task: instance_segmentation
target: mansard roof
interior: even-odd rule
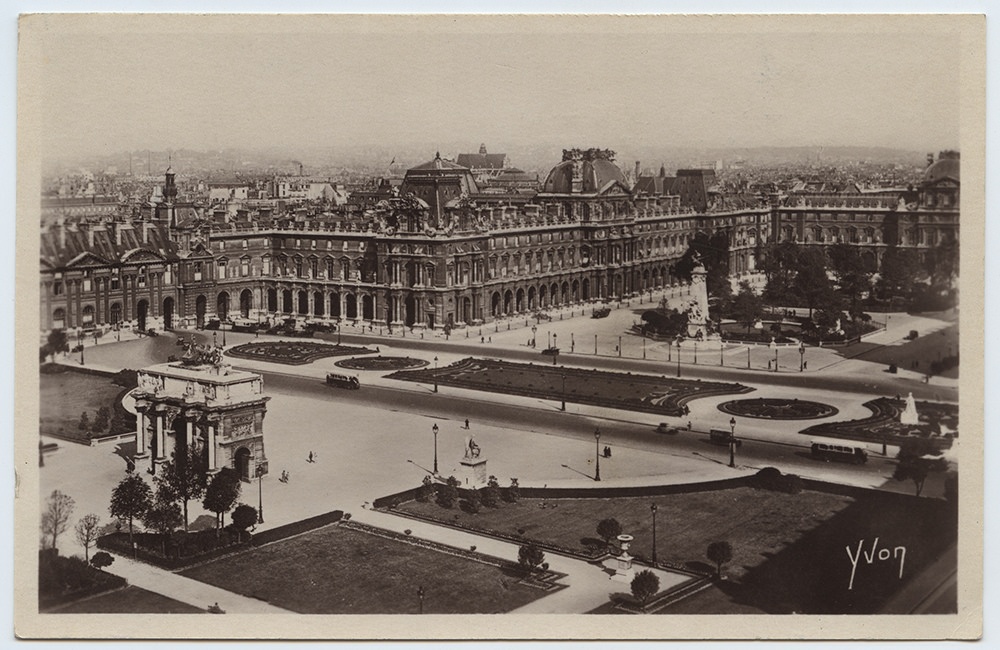
[[[43,266],[50,268],[74,267],[146,261],[177,259],[177,245],[172,241],[166,228],[160,224],[148,223],[144,224],[114,223],[110,224],[51,227],[41,232],[41,258]]]

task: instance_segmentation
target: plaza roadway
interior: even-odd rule
[[[713,480],[745,475],[769,464],[803,476],[909,492],[910,484],[891,481],[892,465],[874,446],[867,466],[814,462],[807,456],[808,439],[796,431],[817,421],[771,421],[738,418],[737,435],[745,440],[737,455],[737,468],[728,468],[728,448],[707,443],[708,428],[728,428],[729,417],[716,406],[734,396],[718,396],[690,402],[693,431],[663,436],[652,431],[659,420],[686,427],[687,420],[569,403],[564,413],[554,401],[443,387],[435,395],[432,386],[384,379],[385,373],[360,372],[363,389],[350,391],[324,386],[325,373],[336,368],[331,357],[300,367],[232,359],[234,365],[263,373],[266,393],[272,397],[265,422],[271,473],[262,486],[246,485],[242,501],[255,505],[262,498],[267,528],[338,508],[354,513],[358,520],[396,530],[410,528],[419,536],[462,547],[474,542],[483,551],[515,561],[517,546],[367,509],[372,499],[417,485],[431,468],[435,448],[430,426],[438,424],[437,448],[441,475],[455,474],[469,434],[473,435],[488,460],[488,471],[506,484],[514,476],[525,486],[594,487],[595,427],[602,428],[601,446],[612,446],[613,458],[601,460],[602,486],[648,485]],[[746,360],[746,347],[723,351],[728,367],[682,364],[682,376],[735,381],[757,388],[752,397],[793,396],[832,404],[841,410],[836,419],[855,419],[870,414],[861,404],[875,396],[911,392],[919,399],[954,398],[954,383],[939,377],[924,385],[917,373],[879,374],[884,365],[843,357],[845,351],[811,350],[809,371],[766,373],[768,348],[751,350],[753,370],[728,366]],[[110,446],[85,447],[61,442],[59,451],[47,457],[40,476],[43,496],[57,488],[77,499],[77,517],[90,511],[105,515],[111,489],[123,474],[124,462]],[[470,355],[551,364],[551,359],[526,346],[524,320],[520,327],[483,337],[485,342],[463,337],[362,336],[359,329],[345,328],[344,343],[379,346],[381,354],[408,354],[443,366]],[[582,612],[598,606],[624,586],[608,581],[601,568],[568,558],[554,558],[553,568],[568,573],[570,588],[536,602],[529,611]],[[173,335],[86,347],[87,365],[113,370],[159,363],[176,350]],[[623,334],[622,356],[563,354],[557,359],[562,365],[675,376],[677,363],[636,358],[640,344],[651,357],[665,351]],[[572,336],[579,342],[589,331],[622,332],[634,315],[622,308],[603,320],[577,316],[547,324],[561,342]],[[912,323],[894,316],[892,327],[866,349],[895,345]],[[211,590],[196,590],[186,601],[201,607],[219,600]],[[918,325],[921,333],[948,327],[948,322],[925,319]],[[66,535],[59,543],[63,553],[83,552]],[[228,346],[254,339],[251,335],[228,333]],[[212,520],[192,502],[190,519]],[[797,350],[782,350],[783,357],[798,362]],[[292,479],[284,485],[275,479],[285,469]],[[472,421],[470,432],[461,427],[466,417]],[[118,571],[132,573],[124,561]],[[312,450],[318,462],[305,460]],[[235,598],[229,608],[242,609]]]

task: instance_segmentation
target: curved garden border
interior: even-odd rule
[[[727,414],[758,419],[781,420],[794,420],[819,419],[833,416],[840,412],[837,408],[824,403],[806,400],[779,398],[758,398],[754,399],[732,400],[719,404],[717,408]]]
[[[952,437],[957,437],[958,415],[958,406],[945,403],[917,402],[917,410],[921,415],[921,423],[916,425],[905,425],[899,422],[899,417],[905,405],[904,399],[895,400],[887,397],[881,397],[863,404],[874,413],[867,418],[817,424],[801,430],[800,434],[821,436],[884,444],[899,445],[916,438],[927,439],[942,449],[951,448]],[[956,425],[954,434],[939,435],[939,426],[942,422]]]

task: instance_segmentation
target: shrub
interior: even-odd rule
[[[405,535],[409,536],[410,535],[412,534],[412,530],[408,528],[403,531]]]
[[[114,556],[104,551],[98,551],[91,559],[91,564],[99,570],[103,570],[106,567],[110,566],[114,561]]]

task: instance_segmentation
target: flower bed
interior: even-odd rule
[[[292,365],[303,365],[327,357],[346,356],[350,355],[374,353],[376,351],[363,347],[301,341],[256,341],[233,347],[225,351],[225,355],[238,358]]]
[[[395,371],[418,368],[424,367],[428,365],[427,361],[411,357],[385,356],[377,356],[375,357],[366,357],[354,358],[338,361],[334,364],[339,367],[355,370],[388,371]]]
[[[718,405],[718,409],[728,414],[760,419],[784,420],[815,419],[830,417],[839,413],[838,408],[822,403],[805,400],[776,398],[758,398],[728,401]]]

